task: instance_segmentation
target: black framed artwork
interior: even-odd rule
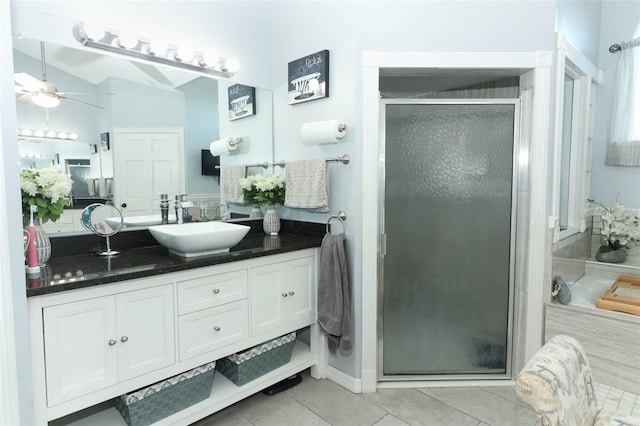
[[[288,91],[289,105],[329,97],[329,50],[323,50],[288,63]]]
[[[255,93],[255,87],[247,86],[240,84],[236,84],[228,87],[228,102],[229,120],[233,121],[242,118],[248,117],[256,114]]]
[[[103,151],[111,149],[110,148],[110,146],[109,133],[102,133],[101,136],[101,143],[100,141],[101,148]]]
[[[91,154],[96,154],[98,150],[97,148],[97,144],[89,144],[90,155]]]

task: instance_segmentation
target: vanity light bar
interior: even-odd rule
[[[74,132],[60,132],[51,130],[25,129],[18,129],[18,135],[19,139],[48,139],[53,140],[76,141],[79,139],[79,135]]]
[[[145,60],[198,72],[206,73],[217,77],[230,78],[239,68],[239,61],[233,57],[225,59],[216,57],[211,58],[207,55],[197,52],[185,55],[184,50],[174,46],[157,46],[149,41],[138,38],[124,36],[107,29],[96,31],[91,28],[87,28],[85,23],[79,23],[73,26],[73,33],[76,39],[83,45],[129,56]]]

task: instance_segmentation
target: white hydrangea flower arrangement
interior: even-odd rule
[[[280,174],[275,174],[270,176],[258,175],[252,175],[240,180],[241,186],[245,203],[259,203],[265,205],[284,204],[286,183],[285,182],[285,177]]]
[[[54,167],[49,167],[40,169],[30,169],[22,171],[20,175],[21,187],[22,205],[23,223],[27,224],[29,220],[31,204],[37,206],[37,216],[43,224],[50,220],[54,222],[60,218],[64,207],[69,205],[70,201],[66,197],[70,194],[72,182],[69,176],[61,173]]]
[[[596,209],[595,214],[600,215],[602,224],[601,235],[601,245],[614,250],[625,249],[632,243],[637,244],[640,242],[640,216],[638,211],[629,208],[617,202],[614,207],[607,207],[598,202],[599,206]]]

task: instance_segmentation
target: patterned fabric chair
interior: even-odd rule
[[[516,391],[519,397],[537,412],[541,426],[602,426],[606,425],[627,426],[640,426],[640,418],[599,411],[589,364],[581,345],[577,340],[568,336],[560,335],[554,337],[546,343],[522,369],[516,383]]]

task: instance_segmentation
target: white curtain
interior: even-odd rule
[[[640,166],[640,46],[640,38],[636,38],[629,42],[621,43],[622,49],[618,64],[614,83],[609,124],[607,155],[605,164],[616,166]]]

